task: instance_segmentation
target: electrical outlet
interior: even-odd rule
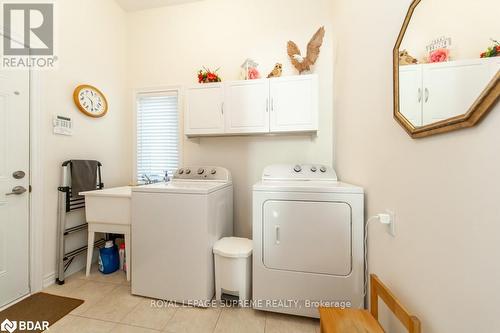
[[[396,236],[395,229],[395,212],[388,209],[385,210],[386,214],[389,214],[391,218],[390,217],[390,222],[387,226],[388,230],[387,228],[389,234],[394,237]]]

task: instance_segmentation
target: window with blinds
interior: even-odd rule
[[[179,161],[179,134],[178,111],[178,91],[163,91],[165,92],[143,93],[137,95],[136,129],[137,133],[137,152],[136,161],[137,179],[138,183],[155,182],[163,180],[166,172],[170,174],[178,167]]]

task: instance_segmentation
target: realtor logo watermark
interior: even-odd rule
[[[4,69],[14,68],[53,68],[57,59],[54,53],[54,3],[3,3],[3,55],[1,64]]]
[[[5,332],[13,333],[17,330],[22,331],[44,331],[48,329],[49,325],[49,321],[10,321],[9,319],[5,319],[0,325],[0,331]]]

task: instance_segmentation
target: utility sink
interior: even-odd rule
[[[123,187],[110,188],[99,190],[81,192],[78,194],[85,196],[85,205],[86,219],[88,222],[117,224],[131,224],[131,186],[125,186]]]

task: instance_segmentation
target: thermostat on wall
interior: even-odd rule
[[[65,135],[71,136],[73,133],[73,126],[71,118],[60,116],[55,116],[53,120],[53,132],[54,134]]]

